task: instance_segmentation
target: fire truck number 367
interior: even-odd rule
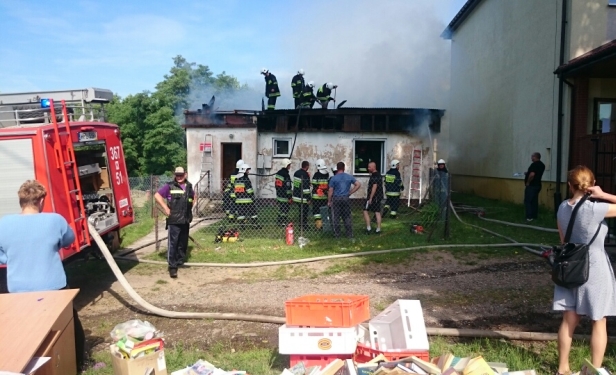
[[[120,161],[119,163],[120,155],[120,146],[113,146],[109,147],[109,153],[110,159],[114,162],[115,170],[116,170],[115,175],[115,180],[117,185],[121,185],[123,182],[123,178],[120,169]]]

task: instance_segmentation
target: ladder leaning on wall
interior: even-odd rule
[[[411,175],[409,183],[409,187],[408,202],[407,204],[410,208],[411,201],[414,197],[416,192],[419,204],[421,204],[422,196],[422,164],[423,162],[422,145],[418,145],[413,148],[411,163]]]

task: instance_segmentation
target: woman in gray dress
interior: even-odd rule
[[[616,196],[603,192],[601,188],[595,185],[594,175],[591,170],[583,166],[578,166],[568,172],[568,184],[572,197],[561,204],[558,209],[557,221],[561,242],[565,241],[564,236],[572,212],[575,206],[585,193],[591,193],[591,197],[611,203],[585,201],[577,213],[569,243],[589,243],[600,225],[599,233],[589,249],[589,277],[587,282],[580,287],[569,289],[555,285],[553,305],[554,311],[563,311],[563,318],[558,334],[559,365],[557,374],[570,374],[569,355],[574,331],[583,314],[592,320],[591,351],[591,361],[595,367],[601,368],[607,343],[606,316],[616,316],[616,280],[607,254],[604,248],[604,242],[608,229],[604,219],[610,217],[616,217]]]

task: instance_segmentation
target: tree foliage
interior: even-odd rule
[[[122,98],[116,95],[113,100],[107,107],[107,115],[109,122],[120,125],[123,148],[129,175],[134,176],[170,173],[176,165],[186,166],[186,156],[185,135],[181,125],[183,109],[189,109],[192,104],[191,94],[197,91],[206,89],[214,94],[242,89],[238,79],[223,72],[215,76],[208,66],[189,62],[183,56],[179,55],[173,58],[173,65],[170,70],[156,86],[154,92],[145,91]]]

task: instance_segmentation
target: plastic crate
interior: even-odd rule
[[[305,367],[316,366],[320,366],[323,368],[330,363],[336,359],[344,360],[353,358],[353,354],[340,354],[318,355],[311,355],[295,354],[290,356],[290,367],[292,367],[298,363],[303,362]]]
[[[429,350],[401,350],[383,351],[376,349],[374,349],[358,342],[355,354],[354,354],[353,358],[356,363],[366,363],[382,354],[389,361],[397,361],[411,356],[415,356],[426,361],[430,361]]]
[[[363,295],[306,295],[301,297],[289,300],[285,302],[285,306],[286,324],[290,326],[333,327],[352,327],[357,325],[370,318],[369,303],[369,296]]]
[[[429,343],[422,310],[421,305],[419,300],[397,300],[386,309],[375,317],[370,320],[368,324],[370,340],[367,344],[371,347],[384,351],[399,350],[424,351],[429,350]]]
[[[282,325],[279,329],[279,347],[278,349],[280,354],[290,354],[319,355],[332,353],[343,354],[352,354],[355,352],[358,340],[358,327],[343,328],[339,327],[301,327]]]

